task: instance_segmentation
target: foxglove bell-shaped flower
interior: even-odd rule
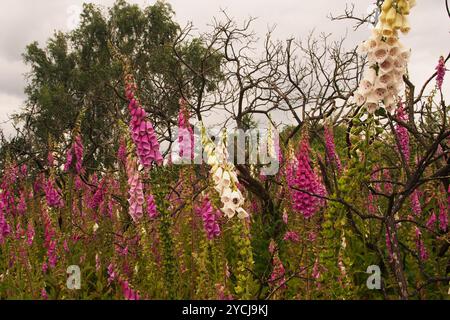
[[[33,224],[30,220],[27,227],[26,238],[27,239],[26,241],[29,246],[31,246],[33,242],[35,236],[35,232]]]
[[[426,227],[429,229],[434,231],[435,225],[435,224],[437,220],[436,213],[435,215],[434,211],[428,220],[426,224]]]
[[[158,213],[154,197],[153,195],[149,195],[147,198],[147,212],[150,219],[155,219],[158,215]]]
[[[294,231],[287,231],[283,238],[284,241],[290,241],[296,243],[298,243],[300,240],[298,233]]]
[[[2,201],[2,199],[0,199],[0,244],[3,244],[6,237],[11,233],[11,229],[6,219],[4,211],[4,207],[5,207]]]
[[[283,264],[278,255],[279,254],[275,254],[275,255],[272,262],[273,268],[272,273],[270,277],[269,282],[270,285],[280,289],[282,290],[287,288],[286,284],[285,269]]]

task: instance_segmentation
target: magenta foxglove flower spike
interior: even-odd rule
[[[25,192],[23,191],[21,191],[19,201],[17,205],[17,212],[22,215],[25,214],[27,207],[25,197]]]
[[[126,163],[127,151],[125,141],[122,139],[120,142],[119,146],[118,153],[117,155],[119,160],[123,162],[121,163]]]
[[[280,289],[286,289],[286,284],[285,269],[283,264],[281,260],[279,259],[278,254],[276,254],[273,259],[272,263],[273,267],[272,273],[269,279],[269,282],[271,285]]]
[[[443,202],[440,202],[439,205],[439,226],[442,231],[447,231],[448,223],[448,217],[450,206],[446,206]]]
[[[287,231],[285,235],[284,236],[283,240],[286,241],[290,241],[294,243],[298,243],[300,240],[298,233],[294,231]]]
[[[441,56],[439,60],[438,64],[436,67],[436,83],[439,90],[443,89],[442,88],[444,77],[446,72],[445,61],[443,56]]]
[[[80,134],[77,134],[74,139],[73,143],[67,151],[66,156],[66,162],[64,166],[64,171],[68,172],[72,165],[74,169],[77,174],[83,173],[83,151],[84,149],[82,141],[81,136]],[[75,159],[75,163],[73,163],[74,161]]]
[[[330,163],[334,163],[339,173],[342,171],[342,165],[339,157],[336,151],[335,143],[332,128],[328,127],[330,126],[325,126],[324,130],[326,149],[326,158],[329,164]]]
[[[322,197],[326,195],[326,190],[311,167],[309,152],[310,152],[308,140],[304,137],[300,144],[300,149],[296,159],[291,164],[292,167],[287,171],[287,182],[290,188],[293,202],[293,208],[294,210],[303,214],[305,218],[311,218],[319,209],[325,205],[325,201]]]
[[[220,213],[212,207],[212,205],[207,196],[204,201],[202,207],[196,209],[198,214],[202,217],[204,226],[208,239],[211,240],[219,236],[220,234],[220,228],[217,219]]]
[[[409,134],[408,130],[404,127],[398,124],[395,128],[395,133],[399,142],[400,149],[399,152],[403,154],[404,157],[407,165],[410,159]],[[398,109],[397,107],[396,114],[398,119],[404,122],[408,121],[408,117],[404,110],[403,103],[399,101]]]
[[[422,212],[421,203],[420,205],[419,196],[419,192],[418,190],[414,190],[414,191],[411,195],[411,202],[412,210],[416,216],[420,216]]]
[[[416,227],[415,229],[416,241],[416,246],[421,260],[424,261],[428,259],[428,254],[425,247],[423,239],[422,234],[419,228]]]
[[[59,188],[57,188],[54,184],[54,183],[53,179],[49,179],[45,185],[44,188],[45,193],[48,206],[51,207],[57,208],[61,208],[64,206],[64,202],[61,197],[59,193]]]
[[[136,151],[141,164],[146,168],[151,167],[153,163],[162,164],[163,159],[159,149],[159,144],[152,124],[146,118],[146,113],[135,96],[136,85],[131,75],[126,75],[126,96],[129,102],[128,108],[131,115],[130,127],[131,131],[131,136],[136,146]]]
[[[33,224],[30,220],[27,227],[26,238],[27,239],[26,241],[29,246],[30,246],[34,243],[33,242],[35,236],[35,232]]]

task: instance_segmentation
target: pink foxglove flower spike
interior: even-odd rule
[[[445,74],[446,72],[445,61],[443,56],[441,56],[439,60],[438,64],[436,67],[436,83],[439,90],[443,89],[442,88],[443,83]]]
[[[153,127],[150,121],[146,120],[146,113],[135,96],[135,92],[137,87],[132,76],[128,74],[125,78],[126,84],[126,96],[129,102],[128,108],[131,115],[130,125],[132,138],[136,146],[136,151],[141,164],[146,168],[151,167],[153,163],[162,164],[163,159],[159,149],[159,144]]]
[[[319,209],[325,205],[325,202],[322,197],[326,196],[326,190],[311,167],[309,154],[310,150],[307,136],[305,135],[300,143],[300,149],[296,158],[295,162],[291,162],[292,169],[289,170],[293,173],[287,177],[287,182],[291,190],[293,205],[294,210],[303,214],[305,218],[311,218]]]
[[[220,229],[219,225],[217,221],[218,216],[217,211],[213,208],[211,203],[207,197],[203,200],[203,205],[199,208],[196,209],[197,213],[201,216],[203,220],[204,228],[206,232],[208,240],[212,240],[220,235]]]

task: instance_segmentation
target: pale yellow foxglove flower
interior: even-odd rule
[[[380,100],[384,99],[387,93],[387,89],[383,87],[379,87],[374,90],[374,95],[378,98],[376,99]]]
[[[390,95],[388,95],[384,100],[384,104],[387,106],[393,105],[395,102],[394,96]]]
[[[369,94],[372,90],[373,89],[373,85],[369,80],[365,79],[363,79],[360,83],[359,89],[360,89],[361,94],[365,95]]]
[[[249,214],[242,208],[240,208],[236,210],[238,217],[238,218],[243,219],[247,218],[248,216],[249,218]]]
[[[223,173],[223,169],[219,167],[218,168],[214,170],[213,179],[213,180],[215,183],[219,183],[219,182],[222,177]]]
[[[398,4],[398,7],[403,15],[409,15],[410,11],[410,3],[408,1],[404,0],[400,0]]]
[[[382,43],[377,50],[375,50],[374,54],[374,58],[377,63],[381,63],[387,58],[388,54],[389,47],[384,43]]]
[[[365,102],[365,97],[361,94],[357,92],[356,92],[353,97],[353,101],[356,105],[360,106],[364,104]]]
[[[404,69],[405,67],[405,61],[400,57],[398,57],[398,58],[394,60],[394,66],[396,70],[400,70],[399,71]]]
[[[387,13],[390,9],[392,6],[392,4],[393,0],[385,0],[382,5],[381,7],[382,11]]]
[[[391,24],[387,24],[383,26],[382,35],[386,37],[389,37],[395,34],[394,29]]]
[[[377,75],[375,69],[371,67],[370,67],[366,69],[363,74],[363,78],[368,81],[373,85],[375,82]]]
[[[400,29],[402,33],[406,33],[405,34],[409,32],[411,28],[407,17],[405,16],[403,16],[402,23],[402,25]]]
[[[386,23],[392,26],[394,23],[396,18],[397,12],[395,8],[393,7],[391,7],[387,13],[386,18]]]
[[[381,84],[386,87],[387,87],[389,83],[393,80],[392,76],[389,74],[383,74],[378,80],[380,84]]]
[[[380,99],[379,98],[373,90],[367,97],[366,102],[368,104],[377,104],[377,106]]]
[[[398,37],[392,36],[394,37],[388,37],[385,41],[388,46],[393,47],[398,47],[399,45]]]
[[[377,110],[379,105],[377,104],[379,103],[366,103],[366,108],[369,113],[373,113]]]
[[[383,11],[380,15],[379,18],[379,23],[383,24],[386,23],[386,12]],[[378,28],[378,25],[377,26]]]
[[[380,76],[376,81],[374,86],[375,90],[378,88],[382,88],[387,89],[387,84],[386,82],[382,82],[380,79],[382,78]]]
[[[229,218],[230,218],[230,219],[234,217],[235,213],[235,209],[233,207],[225,206],[220,210],[224,213],[224,215]]]
[[[393,29],[400,29],[403,25],[403,15],[399,14],[397,14],[396,17],[393,27],[395,28]]]
[[[400,56],[403,60],[407,61],[410,58],[411,50],[409,49],[402,49],[401,54],[400,52]]]
[[[399,47],[395,46],[392,46],[389,51],[389,55],[392,57],[396,57],[400,52]]]
[[[224,189],[222,194],[221,197],[221,202],[224,203],[228,203],[232,201],[232,192],[231,188],[228,188]]]

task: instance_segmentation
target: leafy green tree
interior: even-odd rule
[[[123,93],[123,82],[124,62],[117,58],[116,52],[126,59],[138,84],[140,97],[161,139],[170,139],[167,128],[176,122],[179,96],[189,97],[201,90],[214,90],[216,79],[220,78],[220,66],[221,58],[219,54],[205,56],[206,49],[201,40],[196,38],[180,41],[177,37],[181,28],[173,19],[174,12],[169,4],[157,1],[154,5],[142,9],[137,5],[132,5],[123,0],[119,0],[106,12],[93,4],[84,4],[79,27],[70,33],[57,32],[49,39],[45,48],[40,47],[37,41],[28,45],[23,56],[26,63],[31,66],[26,93],[28,98],[24,110],[15,116],[16,120],[22,123],[28,140],[34,140],[33,146],[37,150],[45,150],[40,156],[45,160],[48,140],[50,136],[62,155],[70,142],[69,135],[81,110],[87,109],[81,129],[86,150],[85,159],[88,168],[107,167],[113,164],[118,140],[117,120],[121,119],[127,122],[126,100]],[[194,71],[204,64],[208,67],[202,70],[201,77]],[[192,66],[191,70],[180,63],[180,59]],[[204,86],[203,79],[207,80]]]

